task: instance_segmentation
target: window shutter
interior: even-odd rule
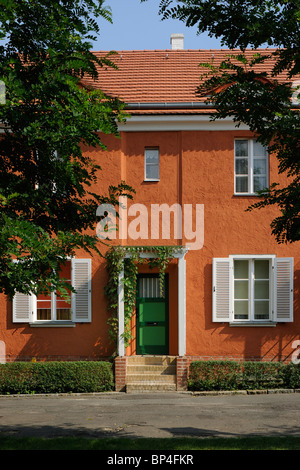
[[[31,321],[32,317],[32,296],[21,293],[16,293],[13,298],[13,322],[16,323],[25,323]]]
[[[274,280],[275,284],[274,288],[275,314],[275,321],[280,322],[293,322],[293,258],[276,258],[275,263],[275,273]]]
[[[229,322],[231,319],[231,290],[230,269],[231,263],[229,258],[213,258],[213,263],[213,322]]]
[[[91,259],[72,259],[72,285],[75,289],[77,293],[72,293],[72,306],[73,320],[76,322],[91,322]]]

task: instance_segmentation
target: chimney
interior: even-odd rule
[[[171,49],[173,50],[184,49],[184,35],[180,33],[177,34],[175,33],[171,35],[170,44],[171,42]]]

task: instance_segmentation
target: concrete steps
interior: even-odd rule
[[[127,356],[126,383],[126,393],[135,392],[176,391],[176,357],[170,356]]]

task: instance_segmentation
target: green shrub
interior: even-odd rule
[[[112,365],[108,362],[80,361],[78,362],[44,362],[28,363],[24,362],[14,363],[0,364],[0,394],[51,393],[66,393],[99,392],[113,390],[113,380]]]
[[[283,388],[300,388],[300,365],[291,364],[285,364],[278,362],[261,362],[245,361],[240,363],[233,361],[195,361],[191,363],[188,380],[188,389],[193,391],[234,390],[266,389]]]
[[[271,389],[278,388],[286,386],[284,379],[284,368],[287,366],[282,363],[278,362],[253,362],[249,361],[242,364],[243,371],[242,375],[241,388],[244,389]]]
[[[13,393],[30,393],[32,389],[32,385],[34,382],[34,371],[30,367],[31,364],[13,363],[7,364],[0,364],[0,394]]]
[[[232,390],[237,389],[239,377],[240,377],[241,371],[239,364],[232,361],[196,361],[191,363],[188,384],[190,390]]]
[[[300,388],[300,364],[296,364],[290,363],[286,366],[284,373],[285,377],[285,381],[287,385],[288,388]]]

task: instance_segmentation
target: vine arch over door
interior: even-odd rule
[[[173,258],[178,258],[178,355],[183,357],[186,353],[186,263],[185,256],[188,250],[186,247],[174,247]],[[124,333],[125,329],[124,324],[125,324],[124,311],[124,286],[123,282],[124,276],[124,269],[122,269],[119,274],[118,291],[118,356],[125,356],[125,348]],[[157,256],[150,251],[148,253],[146,249],[138,255],[142,258],[154,258]],[[125,258],[129,258],[133,255],[129,251],[125,254]]]

